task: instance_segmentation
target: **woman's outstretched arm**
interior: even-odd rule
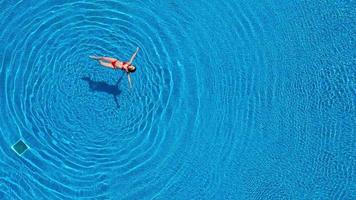
[[[131,78],[130,77],[130,73],[127,73],[129,85],[130,88],[132,88]]]
[[[137,47],[136,51],[132,56],[129,62],[129,64],[131,64],[135,58],[139,50],[139,47]]]

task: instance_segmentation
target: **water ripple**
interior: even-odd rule
[[[132,2],[106,1],[85,2],[81,1],[21,1],[14,3],[10,1],[0,1],[0,26],[3,30],[0,34],[0,64],[0,117],[1,127],[0,154],[0,181],[6,184],[0,186],[0,198],[89,199],[161,199],[236,199],[237,194],[243,194],[241,199],[258,198],[289,198],[288,189],[283,183],[288,182],[297,187],[299,183],[289,180],[290,171],[302,172],[291,164],[292,158],[300,156],[294,149],[306,151],[305,146],[312,144],[315,155],[312,159],[314,168],[323,163],[334,166],[346,177],[351,173],[347,167],[353,160],[340,164],[337,156],[325,150],[330,137],[330,144],[340,144],[344,138],[336,133],[343,129],[348,133],[354,131],[349,118],[338,124],[335,119],[345,113],[351,116],[355,108],[354,97],[355,91],[352,66],[354,59],[336,70],[332,66],[340,66],[328,58],[323,60],[331,64],[317,72],[305,68],[308,55],[302,51],[307,49],[319,52],[308,40],[321,43],[317,33],[308,37],[296,31],[294,26],[306,29],[321,20],[316,17],[305,17],[308,11],[318,11],[302,5],[287,4],[299,8],[290,13],[282,12],[287,6],[269,2],[224,1],[219,3],[178,1],[136,1]],[[88,55],[101,55],[128,59],[137,47],[141,48],[134,63],[138,71],[132,75],[134,88],[129,89],[125,74],[101,67]],[[300,134],[312,130],[315,119],[323,119],[326,114],[332,125],[321,125],[317,131],[326,134],[318,141],[318,134],[307,136]],[[9,147],[21,137],[32,148],[20,158]],[[336,54],[342,58],[348,55],[336,38],[326,55]],[[343,197],[347,183],[341,182],[335,189],[334,198]],[[310,66],[317,69],[320,56],[315,52]],[[266,146],[273,146],[291,150],[290,155],[272,148]],[[296,103],[294,99],[305,100],[310,99],[311,105]],[[283,17],[290,17],[292,24],[282,25]],[[342,112],[334,118],[332,108],[340,108]],[[321,116],[310,111],[315,107],[325,115]],[[339,146],[347,150],[353,143],[349,142]],[[303,167],[308,161],[300,159],[298,164]],[[323,174],[334,176],[327,167]],[[325,82],[319,83],[312,81],[320,77]],[[274,169],[285,167],[293,170],[280,170],[284,173]],[[342,99],[346,96],[349,100],[343,105]],[[273,137],[278,130],[284,134]],[[275,179],[265,174],[276,175]],[[297,57],[294,52],[302,52]]]

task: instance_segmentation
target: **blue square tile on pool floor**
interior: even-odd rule
[[[23,153],[29,149],[29,148],[25,143],[24,141],[20,139],[20,140],[13,145],[12,148],[18,155],[22,155]]]

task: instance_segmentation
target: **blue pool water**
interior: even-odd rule
[[[356,37],[356,5],[354,1],[333,1],[229,0],[225,1],[149,0],[132,1],[22,0],[0,0],[0,199],[180,199],[184,200],[223,199],[356,199],[355,183],[356,75],[355,41]],[[113,56],[123,60],[128,59],[137,47],[141,48],[134,63],[137,67],[136,73],[132,74],[133,88],[129,90],[127,80],[120,72],[101,67],[89,55]],[[21,138],[30,148],[20,156],[10,147]]]

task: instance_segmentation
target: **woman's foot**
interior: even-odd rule
[[[101,58],[97,56],[88,56],[93,59],[98,60]]]

